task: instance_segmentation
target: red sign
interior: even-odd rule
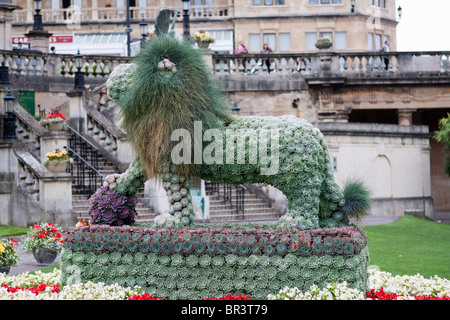
[[[52,43],[72,43],[73,41],[73,36],[71,35],[65,35],[63,36],[52,36],[49,38],[49,42]]]
[[[12,42],[13,44],[17,44],[21,43],[24,44],[28,44],[29,40],[28,37],[22,36],[13,36],[12,38]]]
[[[59,36],[53,36],[49,37],[49,43],[72,43],[73,41],[73,36],[71,35],[63,35]],[[12,38],[12,42],[13,44],[17,44],[21,43],[23,44],[27,44],[30,42],[29,41],[28,37],[24,36],[13,36]]]

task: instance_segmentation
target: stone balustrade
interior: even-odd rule
[[[24,188],[33,199],[38,202],[42,210],[58,210],[70,212],[72,209],[72,178],[70,174],[66,173],[58,173],[56,174],[51,172],[27,150],[26,145],[22,142],[18,142],[14,145],[13,149],[18,161],[18,185]]]
[[[123,22],[126,18],[126,8],[108,7],[97,8],[93,7],[79,8],[72,7],[65,9],[41,9],[41,13],[43,21],[51,23],[62,23],[67,24],[85,21],[118,21]],[[221,5],[213,4],[211,5],[193,5],[190,9],[190,19],[199,19],[212,18],[216,19],[233,17],[233,4]],[[154,19],[162,9],[178,10],[178,20],[182,20],[181,13],[181,2],[178,6],[173,6],[159,5],[144,7],[130,7],[130,19]],[[34,8],[26,8],[28,9],[14,11],[13,20],[14,24],[33,23]]]
[[[243,55],[207,53],[206,58],[211,58],[211,64],[212,72],[219,76],[228,75],[269,75],[266,60],[270,60],[270,76],[289,75],[298,74],[306,76],[324,72],[339,76],[355,76],[364,74],[369,75],[377,73],[394,74],[433,73],[442,76],[450,76],[450,51],[412,52],[337,52],[325,50],[311,53],[301,53],[247,54]],[[49,76],[73,77],[76,71],[75,66],[75,57],[71,55],[49,54],[26,50],[5,51],[0,52],[0,62],[9,67],[9,72],[16,75]],[[132,62],[132,58],[119,56],[109,56],[85,55],[82,70],[87,78],[107,79],[109,75],[119,64]],[[388,58],[388,70],[385,69],[385,58]]]
[[[41,158],[41,137],[49,134],[49,131],[45,127],[41,126],[37,120],[33,118],[30,114],[17,103],[16,103],[14,107],[14,113],[17,119],[16,126],[16,131],[17,139],[26,143],[28,149],[37,159]]]
[[[419,52],[339,52],[321,50],[314,53],[258,54],[244,54],[240,55],[230,54],[212,54],[213,72],[217,75],[239,75],[243,74],[252,75],[269,74],[266,60],[270,61],[270,76],[294,74],[313,75],[322,72],[345,76],[386,72],[398,74],[423,73],[429,72],[447,76],[450,75],[450,51]],[[385,68],[386,58],[388,63],[388,69]]]

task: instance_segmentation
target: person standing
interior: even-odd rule
[[[390,52],[390,44],[388,40],[384,43],[382,50],[384,52]],[[384,57],[385,66],[385,70],[388,71],[389,67],[390,60],[388,55]]]
[[[273,53],[273,51],[266,42],[265,44],[264,42],[263,49],[259,52],[262,54],[269,54]],[[267,66],[267,70],[270,75],[270,73],[271,59],[265,59],[265,65]]]
[[[235,50],[235,54],[247,54],[248,52],[247,48],[245,46],[244,41],[240,41],[239,45]],[[242,59],[242,63],[244,70],[244,74],[246,74],[246,58],[244,58]]]

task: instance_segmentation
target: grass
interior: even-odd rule
[[[427,278],[436,275],[442,278],[450,279],[450,225],[424,220],[407,215],[401,219],[391,224],[367,226],[363,228],[367,235],[370,260],[370,265],[375,265],[379,267],[381,271],[389,272],[393,275],[414,275],[418,273]]]
[[[0,225],[0,237],[8,237],[20,235],[25,235],[29,229],[29,227],[14,226],[10,226]]]

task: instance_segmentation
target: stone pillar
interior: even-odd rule
[[[13,11],[19,7],[13,4],[12,5],[12,1],[1,1],[0,8],[0,50],[12,50],[11,33],[13,17]],[[6,4],[10,2],[11,4]]]
[[[94,21],[98,20],[98,0],[92,0],[92,15],[91,19]]]
[[[29,31],[26,35],[29,39],[30,49],[39,51],[43,53],[49,53],[49,37],[53,35],[52,34],[44,30],[31,30],[33,31]]]
[[[41,160],[45,160],[47,152],[54,152],[58,148],[61,152],[65,146],[69,145],[68,144],[68,140],[70,136],[70,134],[66,132],[63,131],[55,133],[51,132],[50,131],[48,135],[41,136],[40,139],[40,144]]]
[[[413,122],[412,123],[413,113],[417,110],[415,109],[398,109],[398,124],[400,125],[411,126]]]
[[[207,66],[211,72],[214,72],[213,68],[214,66],[214,64],[212,60],[212,54],[213,54],[212,50],[208,49],[198,49],[202,51],[204,60]]]

